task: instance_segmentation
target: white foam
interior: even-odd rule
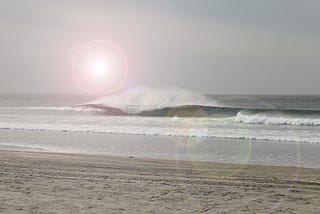
[[[261,126],[250,124],[237,123],[233,120],[236,118],[182,118],[152,117],[96,116],[67,116],[45,115],[0,115],[0,129],[7,129],[30,130],[76,132],[108,133],[109,134],[126,134],[143,135],[166,136],[192,137],[201,138],[209,138],[213,137],[222,138],[255,140],[310,143],[320,143],[320,131],[319,127],[313,127],[291,126],[289,130],[286,126],[271,126],[267,125]]]
[[[173,87],[161,88],[138,87],[126,91],[120,94],[103,97],[92,101],[86,104],[93,104],[116,108],[118,108],[127,113],[138,113],[144,111],[163,108],[168,107],[175,107],[185,105],[195,105],[212,106],[217,104],[201,94],[194,92],[188,91]]]
[[[60,111],[71,111],[88,112],[103,112],[103,110],[101,109],[95,108],[88,106],[67,106],[59,107],[49,106],[43,107],[39,106],[37,107],[19,107],[19,109],[36,110],[43,110]]]
[[[307,116],[303,117],[298,115],[287,115],[279,113],[280,114],[272,113],[251,113],[247,111],[243,110],[237,114],[235,120],[238,122],[250,124],[255,124],[276,125],[320,125],[320,118],[308,117]]]

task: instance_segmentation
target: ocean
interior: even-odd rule
[[[79,153],[164,159],[179,159],[183,160],[273,165],[298,166],[320,168],[320,96],[283,96],[205,95],[176,88],[155,88],[139,87],[116,95],[97,98],[81,95],[0,95],[0,150]]]

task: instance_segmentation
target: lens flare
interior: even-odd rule
[[[86,43],[82,45],[77,49],[73,55],[72,60],[72,74],[74,82],[76,83],[81,90],[88,94],[99,96],[112,94],[119,90],[123,85],[126,80],[127,76],[127,60],[123,51],[115,44],[109,41],[99,40],[94,40]]]

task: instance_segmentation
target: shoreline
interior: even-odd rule
[[[242,140],[212,139],[207,139],[199,142],[193,141],[189,143],[188,138],[181,138],[154,136],[131,136],[116,134],[107,135],[91,133],[86,133],[35,131],[30,132],[24,131],[0,130],[0,134],[4,139],[0,144],[1,150],[40,152],[69,153],[101,155],[112,155],[124,157],[134,156],[136,158],[150,158],[170,160],[193,160],[209,162],[249,164],[283,166],[289,166],[313,168],[320,168],[320,162],[319,158],[320,148],[318,144],[303,144],[253,141]]]
[[[78,157],[76,156],[83,157],[90,157],[101,158],[105,157],[119,159],[133,159],[141,161],[152,162],[166,162],[171,163],[169,162],[175,163],[173,162],[179,163],[177,162],[184,163],[214,164],[223,165],[231,165],[238,166],[241,168],[242,166],[263,167],[275,167],[286,168],[301,169],[320,170],[320,167],[309,167],[301,166],[279,165],[262,164],[246,163],[241,163],[225,162],[203,161],[197,161],[181,159],[182,160],[176,159],[156,158],[140,157],[136,157],[131,155],[127,156],[116,155],[100,154],[81,153],[63,152],[40,151],[24,150],[14,150],[0,149],[0,154],[3,153],[27,153],[37,155],[48,155],[48,156],[52,155],[73,156]]]
[[[7,213],[28,213],[32,212],[49,213],[63,213],[67,212],[82,213],[255,213],[264,212],[271,213],[275,212],[288,213],[318,213],[320,201],[320,169],[274,166],[229,164],[224,163],[178,161],[94,155],[55,153],[29,152],[0,151],[0,212]]]

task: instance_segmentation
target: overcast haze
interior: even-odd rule
[[[101,39],[111,40],[118,44],[126,53],[129,65],[129,75],[125,87],[137,85],[162,86],[176,86],[187,89],[213,94],[320,94],[320,63],[320,1],[316,0],[216,0],[144,1],[123,1],[91,0],[57,1],[0,0],[0,93],[81,93],[72,80],[70,69],[70,59],[72,52],[78,45],[90,40]]]

